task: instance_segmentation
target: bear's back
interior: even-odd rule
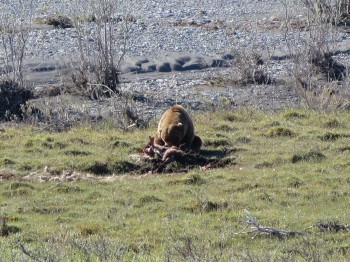
[[[194,134],[194,128],[193,123],[187,111],[180,105],[174,105],[165,112],[161,118],[158,127],[158,134],[163,140],[167,145],[173,145],[178,146],[182,144],[187,144],[185,145],[190,146],[193,140]]]

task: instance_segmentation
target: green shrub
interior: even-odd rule
[[[310,152],[298,154],[293,155],[291,162],[294,163],[302,161],[314,161],[319,162],[325,159],[326,157],[325,155],[320,152],[316,151],[310,151]]]
[[[215,139],[205,139],[203,145],[205,146],[212,147],[229,146],[231,145],[231,141],[229,139],[225,138],[219,138]]]
[[[163,200],[155,196],[151,195],[146,195],[148,196],[144,196],[140,198],[138,202],[138,206],[141,207],[147,204],[151,204],[159,202],[163,202]]]
[[[341,137],[342,137],[342,135],[335,133],[327,132],[322,136],[319,138],[323,141],[334,141]]]
[[[192,174],[192,175],[188,177],[188,178],[184,180],[184,184],[193,185],[201,185],[207,182],[206,181],[206,180],[201,177],[201,175],[197,174]]]
[[[338,128],[342,126],[342,125],[337,119],[333,119],[328,121],[324,124],[324,127],[329,128]]]
[[[97,234],[101,232],[102,228],[103,227],[99,224],[89,223],[85,223],[87,224],[81,224],[77,226],[78,232],[83,236],[89,236]]]
[[[280,137],[278,136],[287,137],[291,137],[295,135],[295,133],[291,130],[287,128],[283,127],[274,127],[270,129],[269,129],[267,133],[268,136],[271,137]]]
[[[302,118],[306,118],[306,115],[298,112],[296,111],[290,111],[285,113],[284,112],[284,117],[288,119],[297,118],[301,119]]]
[[[245,144],[249,144],[251,142],[251,138],[244,136],[240,136],[242,137],[238,137],[236,141],[237,142]]]
[[[0,159],[0,166],[7,166],[16,164],[16,162],[8,158],[2,158],[4,159]]]

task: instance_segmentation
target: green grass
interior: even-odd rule
[[[237,165],[203,171],[198,168],[191,169],[185,174],[160,174],[140,177],[134,174],[108,183],[101,180],[73,182],[46,182],[24,181],[19,178],[32,172],[42,172],[46,165],[56,175],[65,170],[96,172],[101,178],[110,174],[121,175],[128,171],[128,165],[133,163],[128,155],[137,153],[148,141],[148,136],[154,134],[156,127],[155,122],[150,129],[124,133],[107,124],[77,127],[67,132],[40,132],[31,127],[15,128],[6,126],[0,134],[0,176],[4,178],[0,185],[0,217],[6,219],[6,227],[0,228],[0,260],[67,261],[228,261],[346,261],[350,259],[350,232],[345,230],[320,233],[315,226],[305,235],[281,238],[266,235],[234,234],[243,230],[248,231],[244,209],[249,210],[262,225],[283,229],[301,230],[320,221],[338,222],[345,225],[350,223],[350,167],[349,112],[339,112],[327,114],[304,110],[290,110],[278,113],[241,109],[231,113],[223,112],[195,114],[194,119],[197,132],[204,141],[204,150],[208,152],[232,151],[237,158]],[[4,179],[11,175],[16,178]]]

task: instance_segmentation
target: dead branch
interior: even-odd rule
[[[258,235],[267,235],[280,237],[300,235],[306,234],[308,230],[313,229],[311,228],[317,227],[319,231],[316,233],[323,232],[337,232],[342,230],[346,231],[350,230],[350,224],[341,224],[337,221],[332,221],[318,222],[308,227],[303,230],[298,231],[294,230],[286,230],[263,226],[257,222],[253,215],[249,211],[245,209],[244,212],[246,213],[247,221],[246,220],[247,225],[243,228],[241,232],[235,233],[233,235],[246,234],[255,233],[254,238]],[[249,231],[245,231],[249,227],[252,229]]]
[[[247,219],[247,225],[241,232],[237,233],[234,235],[243,234],[255,233],[256,234],[253,238],[257,235],[269,235],[281,237],[290,236],[300,235],[306,233],[306,231],[285,230],[268,227],[260,225],[249,211],[245,209],[244,212],[246,213]],[[252,231],[243,231],[250,226],[251,230]],[[314,226],[315,225],[311,226],[314,227]]]

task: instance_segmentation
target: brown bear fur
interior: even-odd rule
[[[156,136],[155,140],[155,144],[169,146],[169,147],[174,146],[178,147],[183,144],[185,147],[194,151],[199,152],[202,144],[202,140],[194,134],[194,126],[192,121],[187,111],[180,105],[174,105],[165,112],[161,118],[159,122]]]

